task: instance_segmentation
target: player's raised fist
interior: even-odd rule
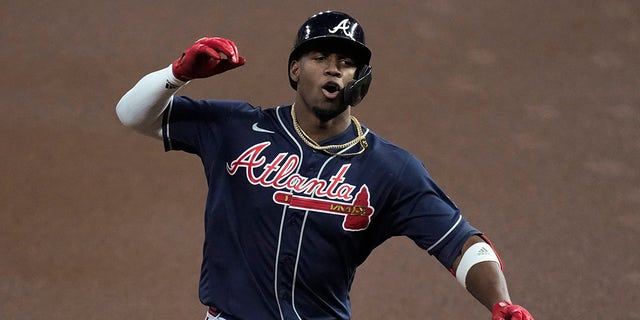
[[[500,301],[493,306],[492,311],[492,320],[535,320],[532,316],[526,309],[521,306],[512,304],[506,301]]]
[[[198,40],[192,46],[182,53],[181,57],[175,60],[172,64],[172,70],[175,77],[183,81],[187,81],[198,78],[206,78],[240,66],[245,63],[245,59],[239,55],[238,50],[234,42],[227,39],[216,37],[206,37]]]

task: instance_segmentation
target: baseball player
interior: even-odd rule
[[[310,17],[299,29],[288,62],[289,83],[296,93],[293,103],[264,109],[240,101],[196,100],[175,94],[191,80],[210,77],[246,64],[234,43],[229,39],[206,37],[197,41],[169,66],[145,76],[121,98],[116,107],[118,117],[124,125],[163,141],[165,150],[180,150],[199,156],[207,178],[208,192],[205,213],[205,236],[199,292],[200,301],[208,308],[207,319],[350,319],[349,291],[357,269],[377,246],[393,236],[407,236],[446,267],[475,298],[493,313],[492,319],[533,319],[526,309],[511,303],[499,258],[486,236],[465,220],[460,211],[434,181],[421,162],[409,153],[377,135],[351,115],[351,109],[360,103],[367,93],[372,78],[371,53],[366,45],[363,28],[354,18],[342,12],[326,11]]]

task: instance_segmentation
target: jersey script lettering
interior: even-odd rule
[[[295,172],[300,164],[300,159],[298,155],[285,153],[279,153],[270,163],[262,153],[272,143],[268,142],[264,142],[250,147],[233,161],[227,164],[227,172],[231,175],[235,175],[240,168],[244,168],[247,180],[252,184],[267,187],[292,191],[314,197],[325,198],[344,201],[351,201],[355,198],[353,194],[356,189],[355,185],[345,183],[345,176],[350,167],[350,164],[343,164],[338,171],[327,180],[319,178],[315,178],[305,177]]]

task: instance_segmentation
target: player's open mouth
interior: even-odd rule
[[[341,90],[340,85],[334,82],[329,82],[322,86],[322,90],[326,98],[330,99],[334,99],[337,97]]]

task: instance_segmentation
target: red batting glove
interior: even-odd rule
[[[492,320],[535,320],[532,316],[526,309],[521,306],[512,304],[506,301],[500,301],[493,306],[492,311]]]
[[[200,39],[192,46],[182,53],[181,57],[172,63],[172,70],[175,77],[183,81],[187,81],[198,78],[206,78],[229,70],[243,65],[246,60],[238,54],[238,50],[234,42],[227,39],[214,37],[214,38],[205,37]]]

